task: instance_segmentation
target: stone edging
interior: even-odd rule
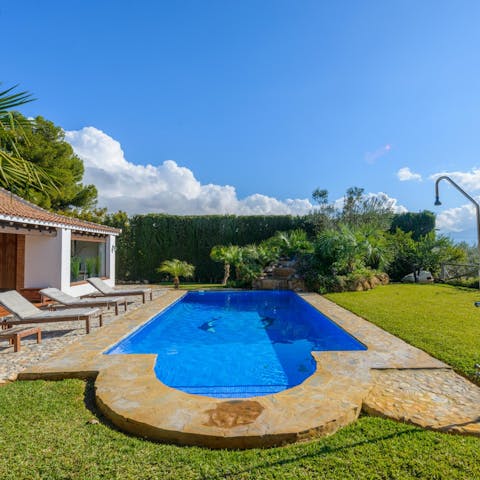
[[[102,412],[118,427],[133,434],[159,441],[219,448],[240,448],[267,447],[333,433],[339,428],[355,420],[366,403],[371,412],[398,419],[399,415],[411,422],[432,428],[446,430],[444,422],[433,423],[428,408],[434,406],[433,397],[425,400],[423,424],[415,419],[421,414],[407,416],[399,408],[394,412],[391,407],[400,396],[392,386],[389,392],[381,388],[389,374],[381,380],[377,372],[400,371],[448,372],[455,376],[450,367],[317,294],[300,294],[302,298],[326,315],[368,347],[367,351],[345,352],[311,352],[318,364],[315,373],[295,388],[267,396],[229,400],[192,395],[166,386],[156,378],[154,371],[155,355],[103,355],[102,352],[180,298],[186,293],[172,290],[152,302],[73,344],[44,364],[23,372],[19,375],[20,379],[83,377],[97,377],[95,382],[97,403]],[[468,433],[476,434],[474,421]],[[478,412],[478,408],[473,407],[469,412],[471,416]],[[405,401],[403,405],[410,406],[416,402]],[[371,393],[381,391],[385,396]],[[450,430],[456,431],[454,421]],[[450,415],[448,421],[456,419]],[[464,415],[461,420],[468,422]]]

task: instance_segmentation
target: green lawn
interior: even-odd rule
[[[68,380],[59,382],[16,382],[0,388],[0,479],[7,479],[308,479],[480,479],[480,439],[431,432],[412,426],[378,418],[363,416],[354,424],[341,430],[333,436],[306,443],[265,450],[233,451],[214,451],[206,449],[163,445],[132,437],[116,430],[106,423],[95,409],[92,384],[78,380]],[[470,374],[470,366],[476,359],[480,337],[478,313],[471,304],[478,297],[475,292],[440,286],[414,286],[392,285],[368,292],[328,295],[332,299]],[[101,421],[91,424],[92,419]]]
[[[214,451],[198,448],[163,445],[128,436],[104,424],[93,406],[92,386],[79,380],[68,380],[59,382],[17,382],[0,388],[0,479],[182,479],[391,479],[423,478],[428,479],[469,479],[480,478],[480,439],[430,432],[408,425],[366,416],[333,436],[303,444],[264,450],[234,451]],[[89,420],[100,418],[99,424],[90,424]]]
[[[480,299],[480,293],[475,290],[444,285],[414,285],[392,284],[364,292],[350,292],[325,295],[331,300],[423,350],[451,365],[459,372],[473,379],[475,363],[480,363],[480,309],[474,307],[473,302]]]

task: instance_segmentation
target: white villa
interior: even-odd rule
[[[5,190],[0,187],[0,291],[16,289],[27,297],[34,297],[39,288],[55,287],[71,295],[78,296],[90,293],[95,289],[85,280],[89,275],[103,277],[112,287],[115,283],[115,241],[121,230],[49,212]]]

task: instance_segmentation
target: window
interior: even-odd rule
[[[102,277],[106,275],[106,245],[105,241],[72,240],[71,247],[71,282],[81,281],[91,277]]]

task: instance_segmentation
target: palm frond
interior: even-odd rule
[[[25,91],[12,93],[18,85],[14,86],[0,92],[0,186],[19,193],[30,188],[41,191],[53,192],[57,190],[57,180],[37,165],[22,158],[17,150],[17,142],[22,141],[28,143],[28,138],[25,134],[24,128],[30,121],[16,115],[12,109],[30,102],[34,100],[31,94]]]
[[[8,94],[18,87],[18,84],[5,90],[0,92],[0,114],[7,111],[35,100],[29,92],[25,91],[12,94]]]
[[[0,149],[0,185],[5,188],[16,191],[21,191],[30,188],[42,191],[44,190],[51,191],[57,190],[56,179],[49,174],[43,169],[32,163],[19,157],[15,156],[4,150]]]

